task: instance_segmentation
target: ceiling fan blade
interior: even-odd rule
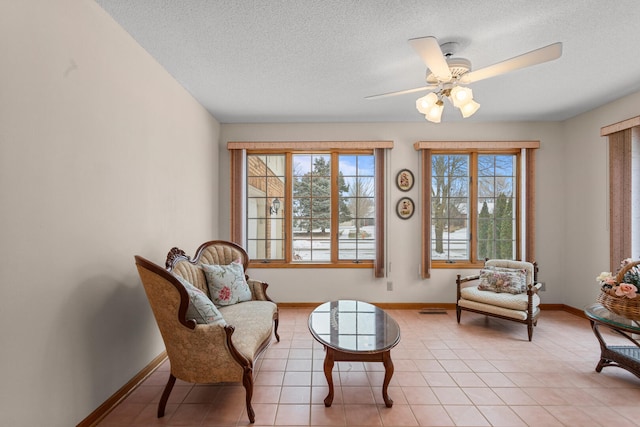
[[[410,39],[409,42],[412,47],[419,55],[430,70],[435,75],[439,81],[447,82],[451,80],[452,77],[451,72],[438,42],[435,37],[428,36],[419,38]]]
[[[512,58],[492,65],[481,69],[464,74],[461,78],[461,82],[466,84],[486,79],[516,70],[538,64],[554,60],[558,58],[562,55],[562,43],[558,42],[553,44],[534,50]]]
[[[422,87],[387,93],[379,94],[365,97],[365,99],[376,99],[395,96],[424,91],[437,88],[437,86],[425,86],[423,87]]]

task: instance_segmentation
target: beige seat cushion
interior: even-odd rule
[[[494,314],[502,316],[520,320],[527,320],[527,311],[515,310],[505,308],[481,303],[475,301],[462,299],[458,302],[458,306],[470,309],[477,310],[482,312]],[[540,310],[538,306],[533,309],[533,318],[537,317]]]
[[[269,301],[247,301],[232,305],[220,307],[219,310],[227,324],[234,326],[236,328],[232,338],[233,343],[237,350],[251,362],[255,361],[256,353],[259,348],[260,344],[269,338],[273,331],[273,321],[274,315],[277,311],[277,305]]]
[[[528,304],[528,297],[526,293],[517,294],[503,293],[498,293],[490,291],[479,290],[477,286],[469,286],[461,289],[461,299],[503,308],[513,310],[526,311]],[[538,295],[534,293],[532,302],[534,308],[538,307],[540,303],[540,299]]]

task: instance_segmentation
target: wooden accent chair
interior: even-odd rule
[[[532,341],[533,327],[537,325],[538,317],[540,313],[540,299],[538,294],[541,284],[537,282],[538,268],[537,263],[533,262],[493,259],[495,260],[486,260],[483,270],[477,275],[462,277],[459,273],[456,280],[457,290],[456,314],[458,323],[460,323],[461,311],[468,311],[525,324],[527,325],[528,339]],[[484,275],[492,274],[495,269],[502,269],[507,273],[511,273],[507,270],[526,270],[526,284],[522,293],[514,294],[507,292],[497,292],[490,290],[482,290],[481,279]]]
[[[163,417],[169,396],[177,378],[187,382],[204,384],[224,382],[242,382],[246,392],[246,404],[247,414],[251,423],[255,422],[255,415],[251,405],[253,389],[253,367],[256,360],[269,345],[272,332],[278,341],[277,327],[278,313],[277,305],[270,300],[266,294],[267,283],[247,279],[252,295],[252,300],[218,308],[225,322],[203,324],[187,318],[190,299],[186,288],[176,276],[187,281],[208,294],[206,281],[201,264],[211,264],[228,265],[239,257],[247,267],[249,258],[242,248],[228,241],[211,241],[200,246],[193,260],[178,248],[174,248],[168,253],[165,269],[139,256],[135,256],[136,266],[164,342],[171,367],[170,375],[158,406],[158,418]]]

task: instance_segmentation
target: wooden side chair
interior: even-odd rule
[[[494,259],[485,261],[485,265],[478,275],[463,277],[458,273],[456,281],[457,289],[456,315],[458,324],[460,323],[461,311],[468,311],[525,324],[527,325],[528,339],[532,340],[534,326],[536,326],[540,311],[540,299],[538,293],[542,285],[537,282],[538,269],[537,263],[533,262]]]

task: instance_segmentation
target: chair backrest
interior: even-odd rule
[[[502,268],[522,269],[526,270],[527,274],[527,285],[531,284],[535,284],[537,280],[537,267],[535,263],[524,261],[511,260],[499,259],[490,259],[485,261],[485,266],[490,266]]]
[[[169,251],[165,265],[168,271],[179,275],[204,292],[209,296],[209,291],[204,273],[200,265],[202,264],[217,265],[227,265],[238,259],[242,262],[245,273],[249,263],[249,257],[245,250],[240,246],[232,242],[220,240],[213,240],[202,244],[196,251],[193,258],[186,255],[184,251],[178,248],[173,248]]]
[[[193,261],[202,264],[210,264],[227,265],[238,259],[240,259],[243,265],[244,271],[248,270],[249,258],[245,250],[240,246],[230,241],[214,240],[202,244],[196,251]]]

